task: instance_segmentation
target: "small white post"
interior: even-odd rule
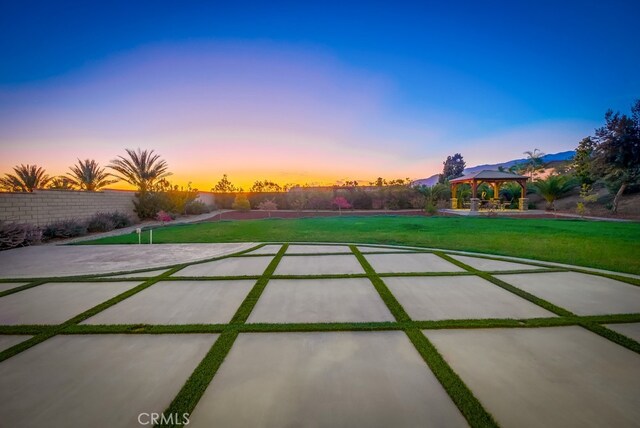
[[[141,228],[136,228],[136,232],[138,235],[138,240],[139,242],[137,243],[141,244]]]
[[[151,228],[150,230],[150,244],[154,243],[153,242],[153,232],[152,234],[153,230]]]

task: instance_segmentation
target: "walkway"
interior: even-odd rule
[[[528,260],[399,247],[335,244],[237,244],[34,247],[0,254],[0,348],[0,421],[8,426],[123,427],[149,424],[154,414],[188,419],[190,427],[365,426],[369,427],[460,426],[551,427],[582,426],[637,426],[640,418],[640,288],[638,278]]]

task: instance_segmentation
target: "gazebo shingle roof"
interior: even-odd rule
[[[450,180],[450,183],[457,183],[470,181],[475,180],[517,180],[528,179],[528,177],[508,172],[489,170],[482,170],[482,171],[472,174],[467,175]]]

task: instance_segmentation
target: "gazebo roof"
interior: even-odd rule
[[[482,170],[482,171],[472,174],[467,175],[450,180],[450,183],[458,183],[474,181],[474,180],[481,181],[490,181],[494,180],[501,181],[507,181],[512,180],[516,181],[523,180],[527,180],[529,177],[507,172],[491,170]]]

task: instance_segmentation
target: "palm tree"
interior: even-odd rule
[[[67,174],[72,184],[83,190],[92,191],[96,191],[108,185],[116,182],[117,180],[109,179],[113,175],[105,172],[104,168],[100,168],[99,164],[94,160],[86,159],[84,162],[78,159],[78,163],[69,168],[72,172]]]
[[[31,165],[27,164],[14,167],[13,169],[16,175],[6,173],[4,178],[0,178],[0,187],[10,191],[27,192],[33,192],[35,189],[44,188],[52,179],[46,174],[44,169],[35,165]]]
[[[159,155],[155,154],[153,150],[142,150],[138,148],[137,151],[126,149],[128,157],[118,156],[118,158],[111,161],[110,168],[116,171],[120,175],[115,175],[115,177],[137,187],[140,192],[144,193],[153,188],[157,181],[170,175],[166,161],[162,160]]]
[[[539,179],[534,182],[532,187],[534,191],[542,196],[547,202],[547,209],[554,209],[554,201],[570,191],[578,185],[578,181],[573,177],[562,175],[550,175],[545,179]]]
[[[532,151],[525,151],[524,154],[528,156],[524,165],[524,171],[530,175],[531,180],[533,180],[536,174],[544,169],[544,163],[542,157],[546,155],[537,148]]]
[[[56,190],[74,190],[75,183],[69,178],[64,176],[59,176],[54,178],[53,178],[48,186],[49,189]]]

